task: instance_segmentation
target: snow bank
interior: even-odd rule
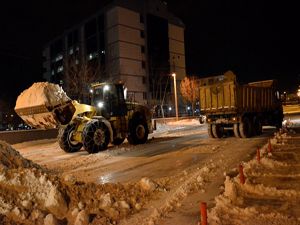
[[[272,145],[272,151],[268,152],[268,143],[261,150],[261,158],[260,163],[255,159],[243,164],[246,180],[245,184],[241,184],[238,177],[231,178],[227,176],[224,184],[225,188],[224,193],[216,198],[216,206],[209,212],[208,219],[209,224],[242,224],[250,225],[289,224],[293,225],[300,224],[300,208],[298,203],[300,199],[300,185],[298,181],[299,173],[293,171],[299,171],[299,166],[297,161],[290,160],[288,156],[294,151],[294,154],[298,154],[294,144],[293,139],[285,133],[279,132],[274,134],[274,137],[269,141]]]
[[[120,184],[110,184],[98,185],[90,183],[79,182],[74,179],[63,179],[55,174],[48,172],[39,166],[24,158],[15,150],[10,146],[4,142],[0,142],[0,224],[6,223],[39,224],[87,224],[91,222],[94,224],[104,224],[108,221],[115,224],[121,219],[140,210],[160,188],[158,184],[148,178],[143,178],[141,181],[124,185]]]

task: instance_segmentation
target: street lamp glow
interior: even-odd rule
[[[177,95],[176,80],[176,73],[172,73],[172,77],[174,78],[174,88],[175,102],[176,117],[176,119],[178,122],[178,106]]]

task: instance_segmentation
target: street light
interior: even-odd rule
[[[176,73],[172,73],[172,77],[174,78],[174,89],[175,103],[176,117],[176,121],[178,121],[178,106],[177,95],[176,80]]]

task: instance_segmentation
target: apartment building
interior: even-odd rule
[[[64,61],[71,56],[76,56],[79,64],[81,60],[92,61],[97,60],[105,70],[99,77],[99,81],[123,81],[127,89],[128,97],[141,103],[154,105],[159,104],[164,100],[164,104],[170,104],[174,103],[174,91],[172,73],[176,73],[177,87],[186,74],[185,61],[184,34],[184,25],[181,20],[170,13],[167,8],[167,4],[163,1],[155,0],[113,0],[109,2],[96,13],[80,23],[65,31],[59,36],[47,44],[44,49],[43,54],[45,60],[43,64],[44,70],[44,78],[49,81],[62,84],[64,69]]]

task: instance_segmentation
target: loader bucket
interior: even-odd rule
[[[71,121],[75,111],[76,111],[74,105],[70,102],[65,104],[52,107],[47,107],[44,105],[33,106],[24,108],[15,109],[16,113],[23,119],[25,123],[31,126],[31,127],[43,129],[50,129],[55,128],[59,125],[65,125],[69,123]]]
[[[59,85],[46,82],[37,82],[39,83],[34,83],[31,87],[22,92],[18,97],[15,108],[16,113],[29,125],[34,128],[49,129],[58,127],[59,123],[64,125],[70,122],[75,111],[75,108],[70,99]]]
[[[22,118],[25,123],[35,128],[46,129],[56,128],[58,123],[57,124],[56,116],[53,112],[49,111],[49,109],[44,105],[37,105],[39,106],[34,106],[30,107],[15,109],[16,113]]]

